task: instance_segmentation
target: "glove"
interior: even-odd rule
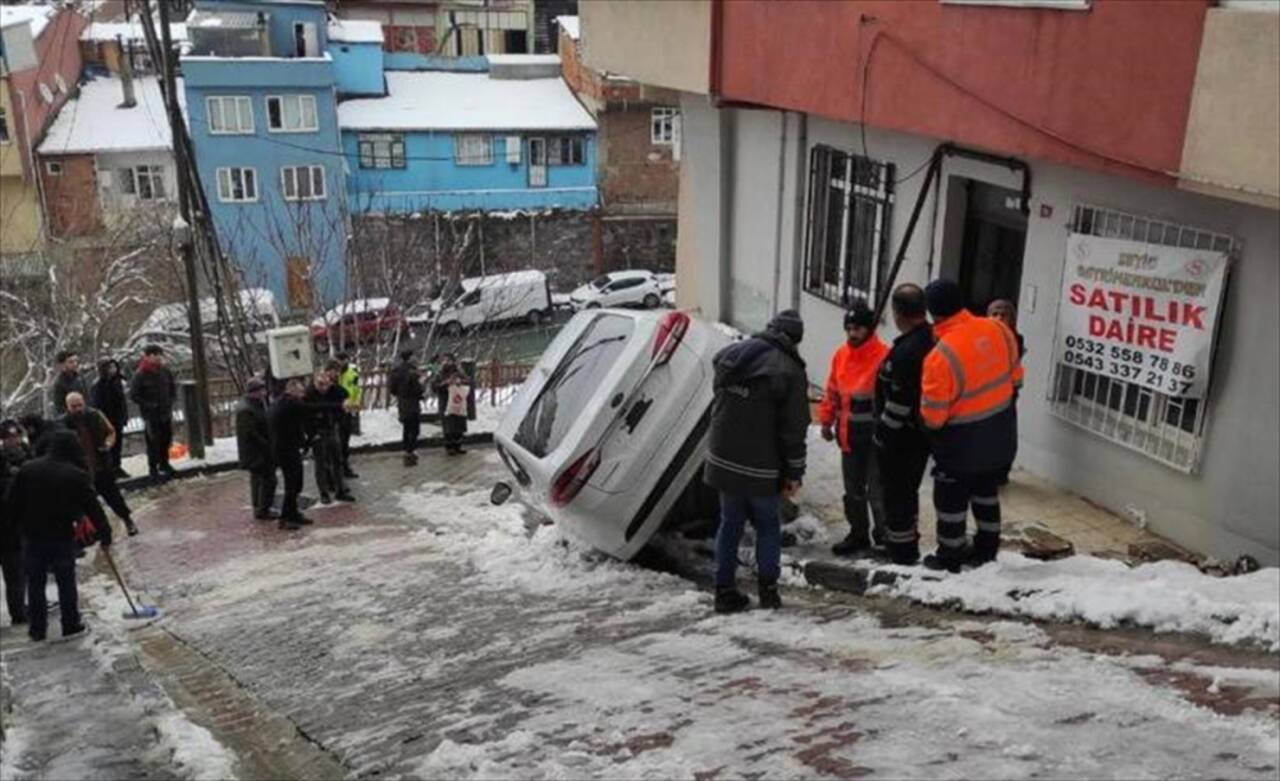
[[[834,428],[830,425],[823,425],[821,431],[822,438],[826,441],[832,441],[835,437]]]

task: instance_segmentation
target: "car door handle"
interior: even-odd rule
[[[635,429],[641,421],[653,403],[652,399],[641,399],[634,403],[627,412],[624,420],[624,424],[629,434],[634,432]]]

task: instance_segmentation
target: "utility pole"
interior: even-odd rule
[[[170,29],[169,0],[161,0],[157,3],[160,21],[161,69],[174,154],[178,186],[180,218],[185,225],[183,230],[177,230],[184,269],[187,292],[188,325],[191,338],[194,380],[196,388],[198,420],[188,421],[188,437],[193,456],[199,457],[196,453],[197,440],[201,454],[205,444],[212,444],[212,432],[207,367],[198,280],[195,264],[194,239],[192,228],[195,224],[192,205],[194,199],[190,152],[185,124],[181,115],[175,76],[175,58]]]

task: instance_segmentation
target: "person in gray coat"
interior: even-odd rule
[[[806,467],[807,431],[810,421],[807,372],[796,348],[803,338],[804,325],[797,312],[787,309],[773,318],[763,332],[725,347],[714,357],[714,392],[709,451],[704,469],[704,482],[720,492],[721,519],[716,541],[716,612],[729,613],[746,609],[751,601],[736,588],[737,553],[746,522],[750,519],[756,530],[760,606],[773,609],[782,606],[776,583],[780,575],[781,527],[779,515],[779,497],[791,497],[799,489]]]

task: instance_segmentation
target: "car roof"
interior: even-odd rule
[[[606,275],[612,280],[616,280],[634,278],[645,278],[653,276],[653,272],[646,270],[626,270],[610,272]]]
[[[508,273],[478,277],[466,278],[461,280],[460,285],[463,291],[469,291],[479,286],[489,286],[507,284],[517,284],[540,283],[546,280],[545,272],[538,270],[523,270]]]
[[[346,302],[331,309],[325,313],[325,319],[331,319],[348,314],[354,314],[369,311],[375,311],[385,309],[391,304],[390,298],[380,298],[358,299]]]

